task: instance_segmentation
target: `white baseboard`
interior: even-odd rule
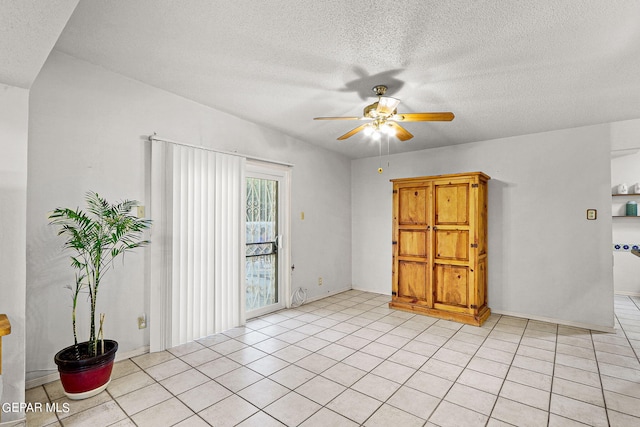
[[[371,293],[388,296],[391,297],[391,293],[389,292],[381,292],[375,291],[368,289],[353,287],[352,289],[354,290]]]
[[[492,313],[509,316],[546,322],[584,329],[588,329],[601,332],[615,333],[615,328],[598,325],[575,322],[554,318],[550,318],[539,316],[534,316],[529,314],[525,314],[507,311],[503,311],[491,309]],[[359,290],[374,293],[378,293],[381,295],[391,295],[388,293],[382,293],[364,289],[352,288],[355,290]],[[630,296],[640,296],[640,294],[627,293]]]
[[[539,316],[533,316],[529,314],[524,314],[506,311],[497,310],[491,309],[492,313],[497,314],[510,316],[539,321],[558,324],[561,325],[579,328],[592,330],[602,332],[611,333],[615,333],[615,328],[592,324],[588,324],[579,322],[568,321],[563,319],[550,318]]]
[[[53,382],[59,379],[59,373],[57,371],[35,378],[26,381],[25,385],[25,389],[28,390],[32,388],[40,386],[48,383]]]
[[[567,326],[609,333],[615,333],[615,328],[592,324],[568,321],[563,319],[551,318],[507,311],[503,311],[491,309],[492,313],[509,316],[546,322]],[[368,289],[360,289],[355,287],[352,289],[374,293],[378,293],[381,295],[391,295],[388,293],[383,293],[372,291]],[[634,293],[615,293],[618,294],[632,296],[640,296],[640,294]]]
[[[614,291],[614,295],[628,296],[635,297],[640,297],[640,292],[636,292],[620,291]]]
[[[311,302],[325,298],[334,295],[351,290],[352,290],[352,286],[347,286],[347,287],[335,290],[330,291],[324,294],[319,295],[309,298],[305,301],[305,304]]]
[[[137,349],[131,350],[132,351],[118,353],[115,360],[117,362],[145,354],[149,353],[150,349],[150,345],[146,345]]]
[[[28,380],[25,384],[25,389],[29,389],[43,385],[52,382],[59,380],[59,375],[57,371],[46,371],[51,373],[38,377]],[[148,353],[150,347],[147,345],[131,351],[125,352],[120,352],[116,353],[115,363],[117,362]],[[4,427],[1,423],[0,427]]]

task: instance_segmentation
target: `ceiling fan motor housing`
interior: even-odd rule
[[[374,93],[378,96],[384,96],[387,90],[387,86],[383,85],[377,85],[372,88],[372,89]]]

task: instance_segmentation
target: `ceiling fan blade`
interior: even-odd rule
[[[400,100],[395,98],[390,97],[380,96],[378,102],[376,109],[378,115],[388,116],[393,114],[400,102]]]
[[[455,116],[452,112],[432,112],[428,113],[407,113],[397,114],[391,118],[394,120],[399,121],[409,122],[414,121],[449,121],[453,120]]]
[[[387,123],[394,129],[396,133],[396,137],[402,141],[405,141],[409,139],[413,138],[413,135],[403,127],[392,121],[388,121]]]
[[[337,138],[337,140],[342,140],[346,139],[363,130],[365,130],[363,129],[369,125],[370,124],[364,124],[355,128],[343,135]]]
[[[362,118],[360,117],[317,117],[313,119],[316,120],[359,120]]]

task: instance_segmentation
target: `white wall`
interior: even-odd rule
[[[292,163],[292,262],[296,265],[292,277],[292,288],[307,287],[309,298],[350,287],[351,265],[350,161],[342,156],[141,83],[54,51],[49,58],[31,90],[27,230],[27,319],[27,370],[29,378],[36,378],[55,368],[52,357],[56,351],[71,343],[70,294],[63,288],[73,277],[66,256],[60,252],[60,241],[47,223],[47,213],[57,206],[81,206],[85,191],[94,190],[109,199],[133,198],[145,202],[145,137],[154,131],[165,138]],[[99,310],[107,312],[106,335],[119,341],[121,352],[136,350],[149,344],[148,330],[137,330],[136,316],[149,310],[142,253],[126,257],[125,266],[104,280]],[[317,286],[317,276],[324,276],[323,288]],[[305,211],[305,221],[300,220],[299,211]]]
[[[23,402],[25,383],[25,329],[26,233],[28,110],[29,90],[0,84],[0,247],[0,313],[7,314],[12,325],[12,333],[2,338],[3,350],[3,378],[4,388],[1,402]],[[24,414],[14,413],[8,413],[0,415],[3,422],[16,420],[22,418]]]
[[[613,123],[611,128],[612,142],[611,176],[612,192],[616,193],[618,184],[627,183],[630,187],[634,184],[640,182],[640,120],[630,120],[626,121]],[[614,281],[614,289],[616,293],[631,295],[640,295],[640,259],[628,251],[613,251],[614,261],[613,269]],[[640,244],[640,218],[635,219],[625,218],[613,218],[613,243],[632,244]],[[612,202],[613,210],[613,215],[625,215],[625,205],[627,201],[633,200],[640,204],[640,196],[632,196],[630,197],[614,197]]]
[[[391,156],[389,165],[381,176],[377,172],[379,158],[353,160],[352,167],[353,288],[390,294],[391,285],[391,212],[392,186],[388,179],[395,178],[475,171],[485,172],[493,178],[489,183],[489,305],[494,311],[532,318],[553,320],[558,322],[606,329],[614,326],[611,242],[610,156],[610,125],[599,125],[433,149]],[[598,209],[597,221],[586,221],[587,208]]]

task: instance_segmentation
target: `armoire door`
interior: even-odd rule
[[[432,267],[430,259],[431,245],[430,232],[431,186],[425,183],[413,183],[405,186],[401,185],[394,190],[393,204],[394,216],[393,245],[393,294],[398,301],[403,301],[431,307],[432,303],[431,283]]]
[[[471,311],[475,300],[474,290],[472,286],[474,273],[470,267],[471,248],[475,243],[475,238],[471,233],[475,211],[475,204],[470,193],[474,188],[470,179],[449,179],[433,182],[433,188],[434,223],[433,230],[434,264],[433,289],[434,308],[467,313]]]

